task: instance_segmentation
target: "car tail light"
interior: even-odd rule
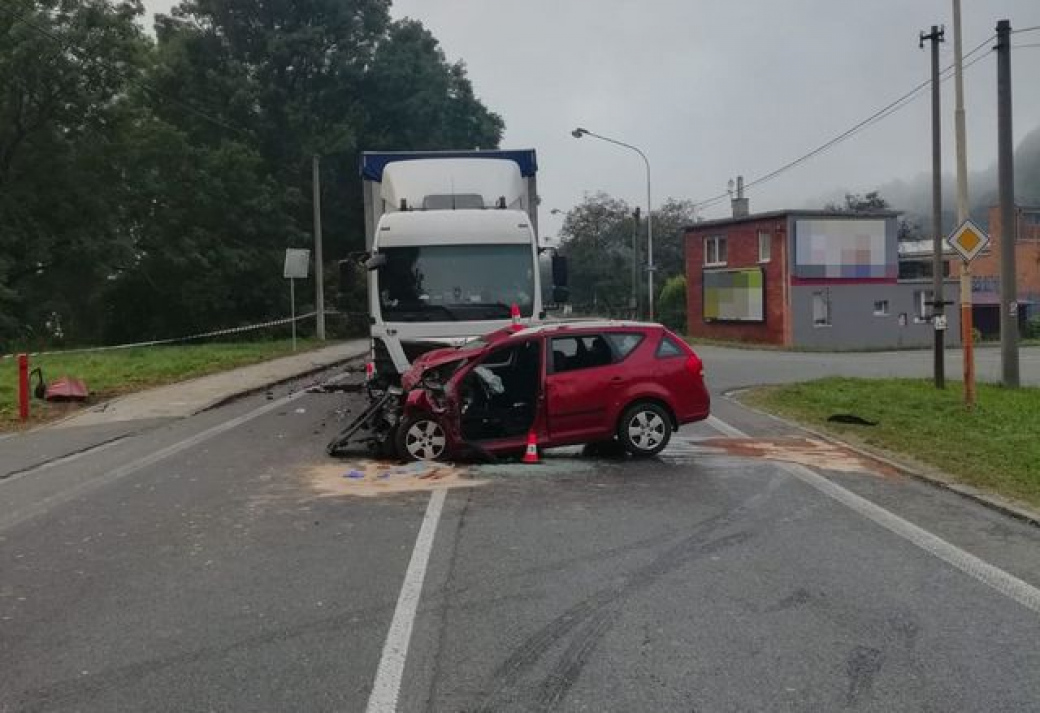
[[[686,370],[692,375],[699,378],[703,378],[704,374],[703,363],[698,356],[694,355],[689,356],[686,361]]]
[[[367,361],[365,367],[366,380],[371,380],[375,373],[375,366],[374,361]]]

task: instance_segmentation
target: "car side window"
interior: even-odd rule
[[[682,356],[686,353],[679,344],[669,337],[665,336],[662,339],[657,349],[656,356],[659,358],[665,358],[678,356]]]
[[[633,332],[615,332],[606,334],[607,338],[613,346],[619,362],[623,360],[636,349],[643,340],[644,334]]]
[[[603,335],[583,335],[571,337],[560,337],[552,339],[553,373],[559,373],[607,365],[613,362],[613,351]]]

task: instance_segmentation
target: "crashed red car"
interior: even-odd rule
[[[425,460],[464,456],[468,454],[497,455],[522,451],[532,430],[541,448],[616,440],[632,455],[653,456],[665,448],[672,434],[680,425],[706,419],[711,403],[704,383],[702,362],[688,344],[659,324],[613,321],[546,324],[517,330],[504,329],[458,348],[436,350],[420,357],[403,377],[399,417],[394,419],[393,450],[400,458]]]

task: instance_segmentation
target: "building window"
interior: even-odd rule
[[[876,300],[873,304],[873,314],[876,316],[888,316],[890,313],[890,306],[888,300]]]
[[[812,298],[813,322],[815,327],[831,326],[831,309],[829,293],[825,292],[814,292]]]
[[[933,299],[931,290],[914,290],[913,295],[915,310],[914,321],[917,323],[928,322],[933,312],[932,306],[930,303]]]
[[[758,232],[758,261],[761,263],[765,263],[771,261],[771,234],[767,232]]]
[[[713,236],[704,238],[704,266],[724,266],[727,262],[727,251],[726,238],[723,236]]]

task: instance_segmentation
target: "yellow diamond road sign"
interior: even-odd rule
[[[958,253],[965,262],[971,262],[986,248],[990,241],[989,236],[980,228],[970,220],[965,220],[947,239],[948,244]]]

